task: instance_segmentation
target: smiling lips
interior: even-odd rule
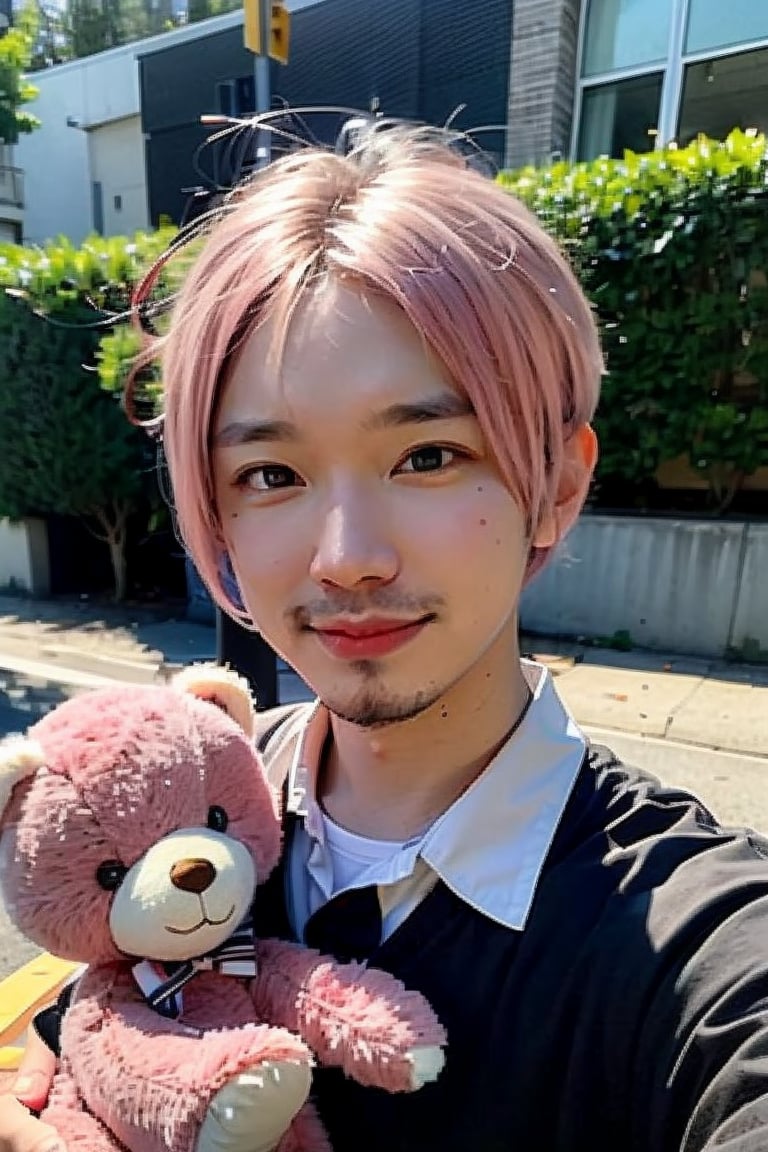
[[[311,628],[322,645],[332,654],[342,659],[371,659],[384,656],[402,647],[417,635],[434,618],[430,616],[415,620],[405,621],[395,618],[369,618],[358,623],[346,620],[332,621]]]

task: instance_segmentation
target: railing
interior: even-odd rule
[[[19,168],[0,165],[0,204],[12,205],[17,208],[23,208],[24,204],[23,187],[23,170]]]

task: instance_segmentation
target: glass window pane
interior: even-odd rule
[[[663,74],[659,73],[584,90],[578,149],[578,160],[590,160],[602,155],[621,159],[625,150],[645,153],[653,149],[658,122]]]
[[[755,128],[762,132],[768,131],[768,48],[689,65],[685,70],[678,138],[681,145],[687,144],[700,133],[722,141],[733,128]]]
[[[757,41],[768,37],[768,0],[691,0],[686,41],[686,51],[692,53]]]
[[[583,75],[590,76],[623,68],[664,62],[668,54],[669,31],[673,0],[590,0],[586,25],[583,59]]]

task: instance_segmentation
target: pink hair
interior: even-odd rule
[[[217,401],[238,348],[254,326],[268,317],[275,322],[281,348],[297,304],[319,274],[341,275],[385,296],[398,304],[470,400],[501,473],[534,529],[554,506],[569,437],[593,417],[599,393],[602,358],[593,314],[563,254],[526,208],[436,138],[410,131],[371,135],[366,144],[346,158],[313,147],[278,160],[235,194],[187,277],[161,348],[165,400],[164,437],[181,533],[201,575],[222,608],[238,616],[221,580],[222,546],[212,481],[210,438]],[[534,555],[528,574],[546,558]]]

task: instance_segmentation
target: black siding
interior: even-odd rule
[[[513,0],[327,0],[293,13],[291,55],[288,67],[271,64],[273,106],[284,102],[293,107],[335,105],[366,110],[376,98],[382,114],[443,123],[462,105],[467,105],[455,122],[462,128],[506,124]],[[218,85],[252,74],[253,58],[242,46],[242,29],[238,27],[145,56],[141,61],[141,98],[146,147],[149,206],[153,224],[163,215],[178,222],[190,198],[183,190],[203,183],[193,167],[192,155],[210,130],[199,126],[200,115],[219,111]],[[309,117],[312,130],[322,138],[333,135],[339,123],[338,117]],[[504,153],[502,132],[479,134],[481,146],[500,157]],[[214,159],[203,153],[209,172]]]

